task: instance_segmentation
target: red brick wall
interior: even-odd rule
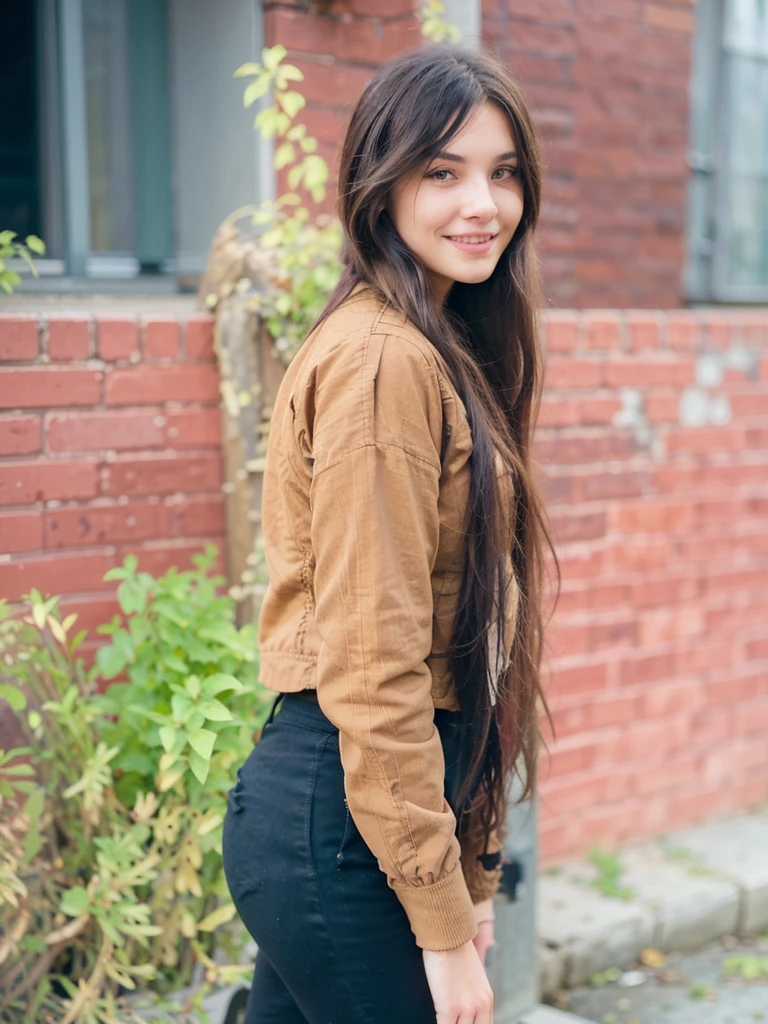
[[[594,843],[618,844],[766,801],[768,795],[768,312],[559,312],[547,315],[548,373],[535,454],[546,475],[548,500],[563,577],[562,595],[548,630],[546,686],[558,735],[541,762],[541,842],[545,860],[585,851]]]
[[[685,186],[689,176],[686,162],[692,37],[695,30],[695,0],[483,0],[483,38],[500,54],[518,76],[533,107],[542,138],[545,168],[544,205],[540,237],[548,300],[555,306],[669,308],[680,307],[685,236]]]
[[[422,41],[419,24],[414,15],[417,0],[334,0],[323,14],[315,7],[308,9],[303,0],[264,0],[266,46],[282,43],[288,50],[289,60],[301,69],[305,77],[298,87],[308,102],[300,117],[319,142],[318,151],[327,161],[335,180],[340,144],[354,104],[377,67],[392,57],[419,47]],[[335,185],[331,186],[323,207],[330,212],[334,207]]]
[[[688,96],[695,0],[482,0],[484,43],[499,53],[517,75],[532,106],[542,141],[544,167],[544,202],[539,236],[548,305],[557,307],[674,308],[681,306],[685,234],[685,190],[687,179]],[[302,116],[320,142],[320,151],[334,169],[346,122],[353,105],[375,68],[392,56],[421,45],[420,27],[413,14],[419,0],[334,0],[326,14],[297,0],[266,0],[265,32],[268,45],[282,42],[306,76],[301,88],[309,104]]]
[[[65,596],[61,607],[78,609],[82,626],[92,629],[114,613],[114,584],[103,583],[103,574],[132,551],[139,555],[141,567],[159,573],[172,564],[185,565],[209,538],[223,551],[222,469],[218,374],[213,351],[211,317],[196,316],[184,321],[122,317],[0,315],[0,597],[17,598],[32,588]]]

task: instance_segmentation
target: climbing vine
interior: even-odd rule
[[[275,141],[274,168],[284,173],[288,189],[274,201],[264,202],[252,211],[252,221],[261,231],[259,246],[269,254],[267,287],[252,299],[274,341],[276,351],[287,366],[323,308],[340,275],[341,227],[336,217],[311,211],[309,203],[322,204],[326,197],[330,174],[326,160],[318,153],[318,143],[299,117],[307,101],[297,86],[305,77],[299,68],[285,60],[288,50],[281,44],[263,50],[261,62],[247,62],[236,69],[233,77],[250,79],[243,92],[243,105],[248,109],[266,98],[272,101],[261,107],[252,123],[263,138]],[[445,4],[440,0],[424,0],[418,12],[423,37],[434,43],[459,41],[459,29],[445,20]],[[214,309],[219,297],[216,293],[207,297],[207,307]]]

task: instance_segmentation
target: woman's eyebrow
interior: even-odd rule
[[[447,152],[438,152],[433,159],[441,159],[461,163],[466,163],[466,159],[460,155]],[[499,155],[495,158],[495,162],[499,162],[505,160],[517,158],[517,155],[516,151],[510,151]]]

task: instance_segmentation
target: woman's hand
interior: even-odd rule
[[[444,951],[422,950],[425,970],[437,1017],[437,1024],[493,1024],[493,993],[473,939],[456,948]]]
[[[494,924],[494,912],[493,899],[490,898],[474,906],[475,920],[479,929],[473,941],[479,955],[481,962],[485,968],[488,949],[495,945]]]

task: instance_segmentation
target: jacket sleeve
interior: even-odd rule
[[[434,384],[424,366],[399,348],[385,346],[384,365],[352,377],[344,386],[332,373],[315,401],[314,441],[321,465],[316,465],[310,492],[312,545],[315,559],[315,620],[321,639],[317,677],[319,706],[338,728],[347,802],[352,818],[406,912],[418,946],[437,950],[453,948],[473,938],[477,932],[472,901],[462,870],[455,818],[444,795],[444,754],[434,720],[430,671],[426,661],[431,649],[433,601],[431,577],[439,535],[438,503],[440,464],[427,393]]]

